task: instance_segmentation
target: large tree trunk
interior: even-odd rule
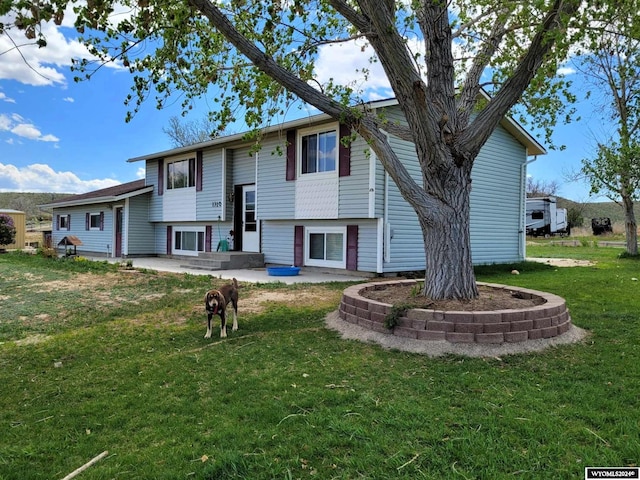
[[[471,299],[478,296],[478,292],[471,257],[469,227],[468,217],[461,213],[454,213],[452,218],[440,218],[437,224],[422,227],[424,236],[426,263],[425,282],[424,293],[427,297],[435,299],[453,298],[460,299]]]
[[[627,253],[634,256],[638,255],[637,234],[637,226],[633,206],[634,206],[632,198],[628,195],[623,195],[622,197],[625,215],[625,227],[626,245]]]
[[[426,267],[424,294],[430,298],[437,299],[451,298],[462,299],[471,299],[479,296],[472,261],[470,234],[470,203],[471,183],[470,172],[467,168],[453,167],[448,173],[452,176],[446,182],[441,178],[438,185],[441,201],[436,208],[416,208],[424,239]]]

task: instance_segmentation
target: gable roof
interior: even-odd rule
[[[142,179],[114,186],[81,194],[68,196],[51,203],[39,205],[42,208],[65,207],[70,206],[90,204],[116,202],[131,197],[154,191],[152,186],[145,186],[145,179]]]
[[[129,163],[146,160],[158,159],[224,144],[232,142],[238,142],[244,139],[247,132],[229,135],[214,138],[214,139],[199,143],[134,157],[127,159]],[[515,120],[507,116],[500,121],[500,125],[522,144],[526,147],[528,156],[541,155],[545,155],[547,152],[543,145],[540,143]],[[286,131],[286,130],[310,126],[317,123],[333,120],[329,115],[322,113],[268,127],[262,130],[263,134]],[[393,99],[388,99],[373,101],[368,104],[371,109],[390,107],[398,105],[398,100]],[[486,93],[482,91],[482,98],[489,98]]]

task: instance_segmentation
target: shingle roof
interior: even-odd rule
[[[145,181],[144,179],[143,179],[121,184],[115,186],[89,192],[82,194],[72,195],[58,199],[54,202],[42,205],[40,206],[51,207],[72,203],[91,203],[90,201],[94,199],[102,199],[106,201],[125,195],[127,195],[146,188]]]

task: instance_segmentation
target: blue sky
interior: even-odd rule
[[[171,148],[171,140],[162,130],[168,126],[169,118],[180,114],[180,99],[164,110],[156,110],[153,100],[146,103],[130,123],[125,123],[126,108],[123,102],[130,91],[132,77],[127,71],[114,66],[103,68],[89,81],[75,83],[69,67],[71,57],[86,55],[83,47],[73,41],[75,33],[64,25],[60,28],[49,26],[48,47],[40,49],[27,45],[20,50],[27,63],[18,54],[5,35],[0,35],[0,191],[81,193],[144,177],[141,163],[127,163],[128,158]],[[584,119],[579,123],[558,127],[554,135],[555,143],[567,145],[565,151],[551,151],[528,166],[528,173],[536,180],[547,182],[556,181],[560,186],[559,195],[578,201],[595,201],[604,199],[590,198],[588,184],[565,181],[566,174],[580,168],[580,159],[593,155],[596,136],[602,134],[603,115],[592,105],[584,103],[578,106]],[[352,48],[344,46],[321,52],[317,73],[319,77],[353,80],[356,67],[367,66],[368,53],[363,54],[357,45]],[[392,95],[383,74],[374,72],[372,89],[381,97]],[[187,120],[197,120],[205,114],[208,105],[205,98]],[[297,109],[292,114],[301,114]]]

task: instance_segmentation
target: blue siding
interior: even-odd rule
[[[151,194],[139,195],[128,200],[128,223],[126,226],[126,238],[128,242],[127,247],[127,255],[152,255],[156,253],[153,245],[150,239],[152,239],[154,234],[154,225],[148,221]]]
[[[153,185],[154,187],[149,207],[149,221],[154,222],[161,221],[163,213],[162,206],[162,197],[158,197],[158,174],[159,160],[146,161],[146,169],[145,182],[147,186]]]
[[[389,261],[384,264],[385,271],[394,272],[403,271],[420,270],[425,268],[424,253],[424,243],[420,226],[415,211],[402,197],[394,181],[389,176],[387,190],[388,226],[391,230],[390,243],[387,247],[390,251]],[[417,159],[414,144],[400,139],[396,137],[390,136],[389,141],[395,151],[415,181],[422,185],[422,174]],[[379,169],[383,170],[381,164]]]
[[[222,160],[222,152],[221,149],[207,150],[203,152],[203,170],[202,191],[196,192],[196,221],[217,221],[219,216],[223,216],[223,208],[224,194],[222,173],[223,169]]]
[[[295,181],[286,181],[286,135],[283,131],[281,135],[277,135],[263,140],[262,147],[259,153],[257,180],[257,215],[261,220],[282,219],[295,219]]]
[[[231,161],[232,175],[232,181],[234,185],[243,185],[256,183],[256,154],[251,152],[252,146],[245,146],[234,149],[227,152]]]
[[[377,247],[376,220],[341,221],[319,220],[317,221],[262,221],[262,249],[266,264],[292,265],[294,261],[294,229],[296,225],[303,225],[307,227],[345,227],[349,225],[358,225],[358,271],[376,272]]]
[[[339,177],[339,193],[338,218],[367,218],[369,206],[369,156],[370,150],[367,144],[359,136],[358,139],[351,144],[351,153],[350,176]]]
[[[520,249],[523,191],[523,166],[526,161],[526,152],[523,146],[502,127],[498,127],[479,154],[472,172],[473,186],[471,197],[471,236],[473,261],[477,264],[518,261],[523,259],[523,253]]]
[[[108,252],[113,252],[113,210],[109,209],[109,204],[96,204],[92,205],[53,209],[52,247],[56,248],[59,242],[67,235],[73,235],[79,238],[83,245],[77,247],[76,251],[80,255],[97,255],[106,256]],[[104,217],[104,230],[86,230],[86,212],[93,213],[103,213]],[[70,215],[70,230],[56,230],[56,221],[57,215]],[[63,250],[61,246],[58,251],[62,254]]]
[[[523,184],[523,166],[526,161],[526,149],[502,127],[498,127],[477,156],[472,173],[471,214],[470,226],[472,257],[474,264],[520,261],[524,258],[520,249]],[[422,234],[416,214],[400,195],[395,183],[389,178],[388,199],[388,223],[392,233],[390,245],[390,260],[384,266],[386,272],[424,269],[424,250]],[[391,144],[415,180],[422,185],[422,178],[413,144],[390,136]],[[376,179],[377,190],[384,190],[384,168],[379,164]],[[384,202],[376,202],[376,212],[384,211]],[[387,115],[393,119],[395,113],[391,110]]]

